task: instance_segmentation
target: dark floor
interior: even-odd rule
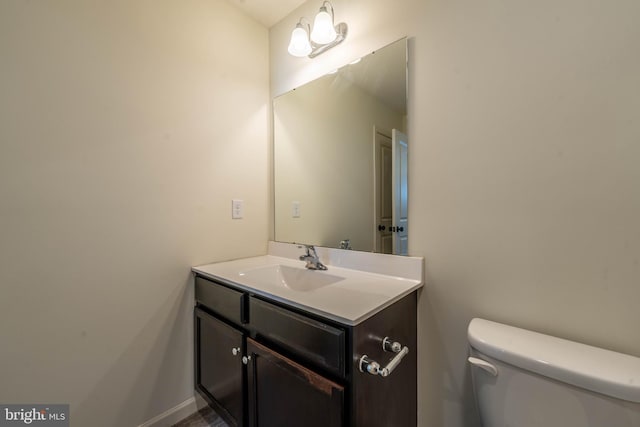
[[[206,407],[197,412],[175,424],[173,427],[229,427],[210,407]]]

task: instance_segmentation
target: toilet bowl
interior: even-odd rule
[[[472,319],[468,328],[471,370],[474,392],[483,427],[640,427],[640,358],[578,343],[482,319]]]

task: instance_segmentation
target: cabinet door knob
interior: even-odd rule
[[[248,364],[251,359],[251,356],[243,356],[242,359],[242,363],[246,365]]]
[[[240,347],[236,347],[231,350],[232,354],[235,356],[239,355],[241,351],[241,348]]]

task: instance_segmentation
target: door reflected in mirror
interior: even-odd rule
[[[407,254],[408,214],[407,170],[408,154],[406,91],[407,83],[407,47],[405,38],[368,55],[358,62],[346,65],[335,73],[327,75],[274,99],[274,174],[275,240],[382,253]]]

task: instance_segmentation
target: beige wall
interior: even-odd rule
[[[212,261],[265,253],[268,230],[268,134],[269,130],[268,31],[221,0],[148,1],[3,0],[0,4],[0,306],[0,403],[70,403],[72,426],[135,426],[193,396],[192,371],[192,293],[189,266]],[[231,198],[245,199],[245,219],[231,221]]]
[[[312,243],[320,246],[337,247],[342,240],[349,239],[354,250],[373,251],[374,210],[373,129],[389,132],[394,128],[403,131],[403,116],[339,74],[334,74],[298,88],[274,100],[274,171],[276,188],[275,199],[275,240],[287,242]],[[301,214],[299,218],[292,218],[292,201],[301,202]]]
[[[270,30],[272,94],[277,95],[367,52],[406,35],[410,37],[409,136],[411,140],[409,183],[410,216],[409,253],[426,257],[427,286],[419,301],[419,418],[421,427],[476,426],[466,359],[466,326],[471,318],[479,316],[640,356],[640,312],[636,303],[640,300],[640,190],[640,121],[636,119],[640,108],[640,3],[630,0],[610,2],[570,0],[541,2],[413,0],[386,1],[378,0],[333,0],[337,20],[349,22],[350,32],[345,44],[313,60],[294,58],[285,53],[289,35],[300,16],[312,17],[319,6],[312,0]]]

